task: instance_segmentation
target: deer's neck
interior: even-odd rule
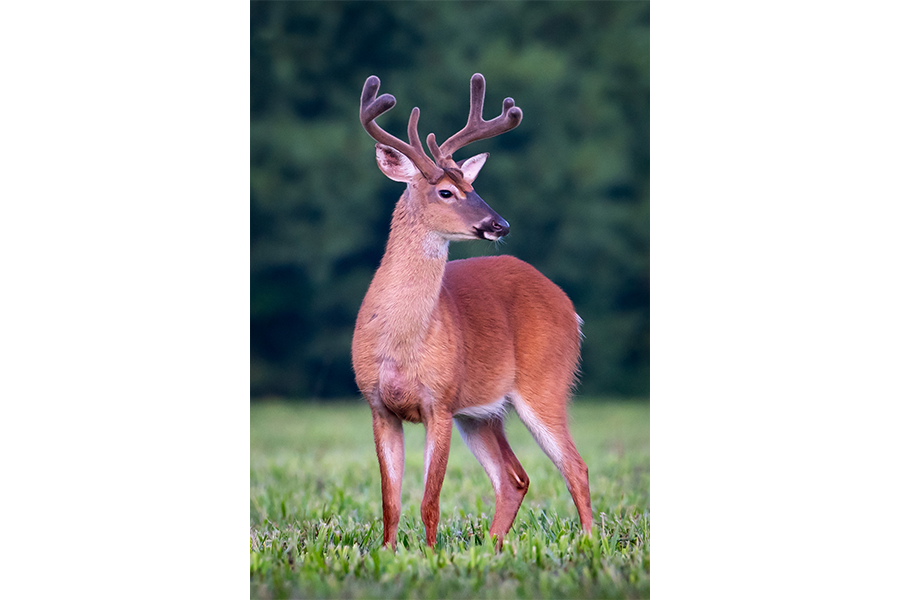
[[[393,214],[391,229],[384,256],[375,276],[373,306],[381,331],[379,350],[383,357],[409,364],[414,361],[433,324],[439,299],[448,252],[448,241],[428,229],[417,217],[411,205],[408,190],[397,204]]]

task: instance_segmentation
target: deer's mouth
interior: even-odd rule
[[[495,241],[499,240],[502,236],[497,235],[490,232],[483,231],[481,230],[475,229],[474,234],[477,239],[487,240],[490,241]]]

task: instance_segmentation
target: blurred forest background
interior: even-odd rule
[[[374,143],[358,122],[359,98],[365,78],[375,73],[382,81],[380,93],[394,94],[398,105],[377,120],[382,127],[404,139],[410,109],[421,107],[419,130],[422,140],[432,131],[440,142],[464,126],[469,108],[469,78],[477,71],[486,77],[485,119],[499,115],[503,98],[512,96],[525,115],[521,125],[510,133],[466,147],[455,159],[492,152],[476,184],[479,193],[512,227],[504,245],[470,242],[450,244],[450,259],[501,253],[527,260],[567,292],[585,323],[580,395],[649,396],[649,183],[650,161],[649,130],[649,2],[251,2],[251,190],[251,397],[327,398],[357,395],[350,362],[350,346],[356,313],[385,247],[392,209],[405,186],[387,179],[376,167]]]

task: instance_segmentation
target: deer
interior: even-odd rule
[[[470,80],[470,109],[466,126],[438,147],[433,132],[425,138],[433,159],[425,153],[418,134],[419,107],[413,108],[408,123],[408,144],[383,130],[374,120],[395,106],[396,98],[388,93],[377,97],[381,82],[374,74],[366,80],[361,94],[359,121],[375,142],[377,165],[387,178],[407,185],[394,208],[385,252],[360,306],[352,341],[352,364],[358,388],[371,408],[375,446],[380,469],[385,547],[396,549],[404,460],[403,422],[422,423],[425,428],[424,471],[425,484],[421,510],[427,547],[435,546],[439,519],[439,498],[448,462],[453,423],[489,478],[496,498],[489,534],[500,551],[528,489],[530,480],[508,443],[503,426],[510,405],[567,482],[584,534],[591,535],[592,517],[587,466],[578,453],[568,428],[567,406],[575,384],[580,357],[582,322],[567,295],[534,267],[508,254],[448,261],[449,241],[476,240],[498,241],[509,232],[509,224],[476,193],[472,185],[489,155],[484,152],[457,163],[451,156],[466,145],[505,133],[519,125],[524,114],[511,97],[503,100],[501,115],[485,123],[483,116],[485,78],[476,72]]]

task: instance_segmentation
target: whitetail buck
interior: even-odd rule
[[[590,533],[592,522],[587,468],[577,451],[568,430],[566,409],[580,356],[580,320],[564,292],[530,265],[510,256],[483,257],[447,262],[449,241],[476,239],[497,240],[509,232],[509,224],[480,198],[471,186],[488,156],[487,152],[457,163],[450,156],[462,146],[512,130],[523,116],[511,97],[504,100],[502,114],[486,123],[482,118],[485,84],[482,74],[472,76],[468,124],[439,147],[432,133],[426,139],[434,161],[425,154],[416,128],[420,109],[413,108],[408,125],[408,144],[385,132],[374,120],[397,103],[393,95],[376,96],[381,82],[373,75],[366,80],[361,96],[360,121],[376,142],[377,164],[388,178],[408,185],[394,209],[386,251],[360,308],[353,338],[352,361],[358,386],[371,407],[376,449],[381,473],[385,545],[396,546],[404,458],[403,421],[425,424],[425,488],[421,511],[428,546],[435,545],[439,512],[439,496],[447,465],[453,423],[490,478],[497,503],[490,530],[501,547],[528,488],[530,481],[506,440],[503,419],[510,403],[535,439],[563,475],[576,506],[584,532]]]

